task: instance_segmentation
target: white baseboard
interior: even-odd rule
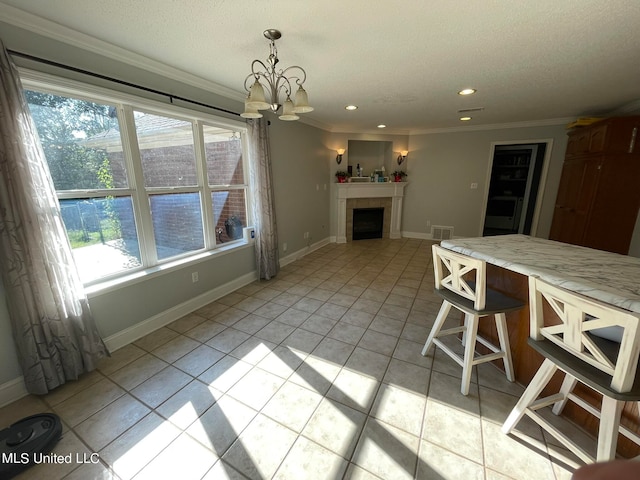
[[[257,280],[257,273],[254,271],[216,288],[191,299],[181,304],[177,305],[135,325],[119,332],[104,339],[106,345],[111,352],[115,351],[172,322],[250,283]]]
[[[0,387],[0,407],[2,407],[20,399],[28,395],[29,394],[24,383],[24,378],[25,377],[21,376],[14,379],[4,383]]]
[[[254,271],[214,289],[204,293],[172,308],[108,337],[104,341],[109,351],[113,352],[162,327],[242,287],[256,280],[258,273]],[[24,380],[21,376],[0,385],[0,407],[7,405],[24,397],[29,394],[24,384]]]
[[[401,231],[401,238],[412,238],[417,239],[432,240],[433,238],[430,233],[419,232]],[[337,237],[332,235],[329,239],[329,243],[336,243]]]
[[[280,267],[283,267],[311,253],[316,250],[325,246],[331,243],[331,236],[324,239],[309,246],[290,254],[284,257],[280,258],[279,263]]]
[[[403,231],[402,234],[403,238],[411,238],[429,240],[434,240],[432,235],[430,234],[432,233],[415,232],[411,232]],[[452,239],[459,238],[464,238],[459,236],[454,235]]]
[[[402,237],[405,238],[412,238],[419,239],[432,240],[433,238],[431,234],[430,233],[418,232],[413,232],[403,231],[402,233]]]

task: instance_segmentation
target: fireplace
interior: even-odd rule
[[[384,209],[383,218],[382,239],[402,238],[401,227],[402,206],[404,194],[404,190],[408,183],[404,182],[360,183],[332,183],[333,194],[331,198],[331,231],[335,236],[336,243],[346,243],[353,240],[353,209],[380,208]]]
[[[352,236],[353,240],[371,239],[378,238],[383,238],[384,208],[353,208],[353,227]]]

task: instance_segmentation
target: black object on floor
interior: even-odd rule
[[[49,454],[56,443],[61,439],[62,425],[58,416],[50,413],[43,413],[30,416],[22,419],[0,432],[0,479],[9,479],[36,463],[41,463],[43,455]]]

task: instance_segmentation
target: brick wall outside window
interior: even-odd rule
[[[195,195],[189,196],[163,195],[161,199],[155,195],[153,214],[154,231],[157,246],[183,245],[190,250],[203,248],[199,197]],[[193,148],[189,146],[174,146],[154,149],[145,149],[142,158],[146,186],[192,186],[198,184],[193,165]],[[244,177],[241,144],[239,141],[215,142],[205,144],[209,184],[213,186],[230,185],[244,185]],[[207,206],[215,211],[215,221],[216,243],[224,243],[232,240],[233,228],[229,229],[226,224],[236,221],[243,227],[247,227],[245,189],[217,189],[212,192],[212,203]],[[123,152],[110,152],[109,156],[114,182],[124,182],[125,176]],[[123,238],[128,245],[137,245],[137,241],[127,242],[136,239],[134,222],[132,218],[130,222],[122,222],[121,226]]]

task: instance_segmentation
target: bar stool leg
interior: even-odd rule
[[[539,369],[504,423],[502,427],[502,432],[506,434],[510,433],[524,415],[527,408],[534,402],[551,379],[558,368],[551,360],[545,359],[543,363]]]
[[[598,462],[607,461],[615,459],[619,427],[621,414],[624,404],[625,403],[604,395],[602,401],[601,415],[598,436],[597,456],[596,461]]]
[[[501,349],[504,354],[503,361],[507,379],[511,382],[515,382],[515,377],[513,369],[512,357],[511,353],[506,321],[506,315],[503,313],[499,313],[495,315],[496,327],[499,339],[499,344]]]
[[[556,415],[560,415],[568,401],[568,396],[573,390],[577,382],[577,379],[571,375],[566,374],[561,387],[559,393],[563,395],[563,399],[555,403],[551,411]]]
[[[477,335],[477,331],[479,322],[479,317],[471,314],[466,314],[465,323],[466,328],[465,333],[463,368],[461,386],[461,393],[466,396],[469,392],[469,388],[473,369],[473,364],[475,353],[475,347]]]
[[[426,356],[429,350],[433,344],[433,339],[437,337],[443,325],[452,306],[448,301],[444,301],[441,306],[433,326],[425,344],[421,352],[422,356]]]

